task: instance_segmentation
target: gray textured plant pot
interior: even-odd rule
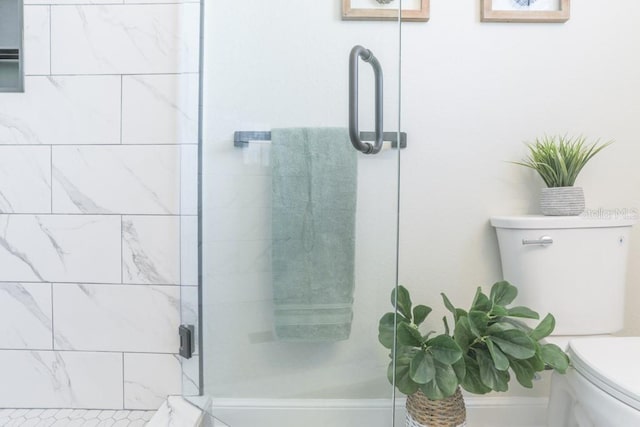
[[[580,215],[585,209],[585,201],[582,187],[552,187],[542,189],[540,199],[540,207],[543,215],[554,216],[571,216]]]

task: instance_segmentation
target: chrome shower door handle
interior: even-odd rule
[[[355,149],[366,154],[375,154],[381,151],[383,142],[383,77],[381,65],[371,51],[359,45],[357,45],[352,48],[350,55],[349,70],[349,133],[351,141]],[[362,141],[358,127],[358,63],[359,59],[369,63],[373,68],[375,80],[375,140],[374,144]]]

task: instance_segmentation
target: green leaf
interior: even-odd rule
[[[426,343],[430,336],[436,332],[434,331],[429,331],[428,333],[422,336],[422,343]]]
[[[462,387],[467,391],[471,393],[478,394],[485,394],[491,391],[491,389],[485,385],[483,383],[480,378],[480,373],[478,364],[476,360],[470,357],[465,355],[464,357],[465,369],[465,374],[464,379],[460,381]]]
[[[410,378],[410,358],[397,358],[395,365],[395,385],[399,391],[407,395],[413,394],[419,389],[419,385]],[[394,379],[393,375],[394,371],[394,362],[393,361],[388,365],[387,375],[390,383],[394,384]]]
[[[471,310],[482,311],[486,313],[490,311],[492,307],[492,305],[489,299],[482,291],[480,287],[478,287],[472,305]]]
[[[507,370],[509,367],[509,360],[505,355],[493,342],[490,337],[486,340],[486,344],[496,369],[503,371]]]
[[[424,305],[418,305],[413,308],[413,322],[418,326],[422,323],[431,312],[433,310],[429,307]]]
[[[512,369],[516,376],[517,381],[523,386],[527,388],[532,388],[533,384],[532,380],[536,372],[531,365],[528,360],[520,360],[512,359],[510,362],[511,369]]]
[[[425,384],[420,386],[420,388],[427,397],[433,400],[441,400],[454,394],[458,385],[458,380],[455,372],[451,365],[444,364],[437,361],[435,361],[435,365],[436,371],[434,379]]]
[[[513,307],[508,309],[506,315],[513,317],[533,319],[539,319],[539,314],[536,312],[526,307],[520,306],[516,306],[518,307]]]
[[[569,365],[569,358],[557,345],[553,344],[546,344],[541,346],[540,354],[542,359],[545,363],[561,373],[565,373]]]
[[[485,336],[488,328],[489,318],[485,312],[479,311],[470,311],[468,317],[470,329],[473,334],[477,337],[480,338]]]
[[[459,383],[462,383],[466,375],[466,369],[464,357],[461,357],[458,361],[452,364],[452,367],[454,370]]]
[[[399,312],[401,314],[410,321],[412,320],[412,314],[411,309],[412,305],[410,296],[409,291],[405,288],[400,285],[394,288],[391,295],[391,303]]]
[[[397,339],[399,344],[406,346],[416,347],[420,347],[423,343],[423,337],[415,326],[403,322],[398,324],[397,329]]]
[[[410,362],[410,378],[415,382],[419,384],[425,384],[435,378],[435,366],[433,357],[423,350],[419,350]]]
[[[527,359],[535,355],[536,348],[534,342],[525,332],[515,329],[502,331],[491,334],[491,339],[504,353],[517,359]]]
[[[450,336],[450,331],[449,324],[448,324],[446,316],[442,316],[444,317],[442,318],[445,330],[445,334]]]
[[[382,316],[379,322],[378,332],[379,331],[378,337],[379,341],[385,348],[390,349],[393,347],[393,344],[396,327],[395,322],[395,313],[387,313]]]
[[[456,314],[456,309],[455,307],[444,293],[440,293],[443,300],[444,305],[451,313],[454,317],[454,321],[457,322],[457,319],[455,318]]]
[[[428,351],[432,354],[434,359],[444,364],[452,364],[458,361],[462,356],[462,351],[458,345],[451,337],[444,335],[439,335],[431,340],[427,341]]]
[[[508,315],[508,311],[505,307],[497,305],[495,305],[491,310],[489,314],[492,317],[501,317],[506,316]]]
[[[491,335],[498,332],[502,332],[507,330],[518,329],[515,325],[509,322],[505,321],[500,321],[502,322],[497,322],[490,325],[487,329],[487,334]],[[509,319],[504,319],[507,320]]]
[[[491,302],[495,305],[505,306],[513,302],[513,301],[517,296],[517,288],[506,281],[495,282],[492,287],[490,293],[490,298]]]
[[[536,354],[532,357],[528,359],[527,360],[527,361],[536,372],[539,372],[545,370],[546,366],[540,355],[541,351],[541,349],[540,344],[536,343]]]
[[[538,341],[550,335],[555,327],[555,319],[552,314],[547,314],[547,315],[529,335],[534,341]]]
[[[489,353],[481,349],[476,349],[476,359],[478,363],[480,378],[484,385],[495,391],[508,391],[508,382],[510,378],[508,371],[497,370]]]
[[[454,339],[460,348],[464,351],[468,348],[475,338],[470,329],[469,320],[466,316],[460,318],[456,324],[454,330]]]
[[[513,327],[510,329],[517,329],[522,331],[528,334],[532,331],[532,328],[530,327],[522,321],[515,318],[505,317],[504,317],[500,319],[500,323],[511,324]]]
[[[464,316],[467,316],[467,312],[465,310],[458,308],[455,307],[444,293],[440,293],[443,299],[444,304],[448,311],[450,311],[454,317],[454,323],[457,323],[460,318]]]

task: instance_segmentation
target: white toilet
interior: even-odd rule
[[[607,336],[622,329],[623,321],[626,270],[630,235],[635,219],[595,219],[578,217],[518,216],[491,217],[491,223],[496,229],[500,250],[504,279],[518,287],[519,293],[516,303],[536,310],[543,316],[550,311],[556,318],[556,329],[548,341],[567,349],[572,365],[566,375],[553,374],[548,414],[548,427],[640,427],[640,338]]]

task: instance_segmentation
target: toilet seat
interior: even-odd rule
[[[568,351],[572,364],[577,371],[597,387],[613,397],[640,411],[640,369],[638,365],[640,358],[640,337],[600,337],[598,338],[581,338],[570,341]]]

